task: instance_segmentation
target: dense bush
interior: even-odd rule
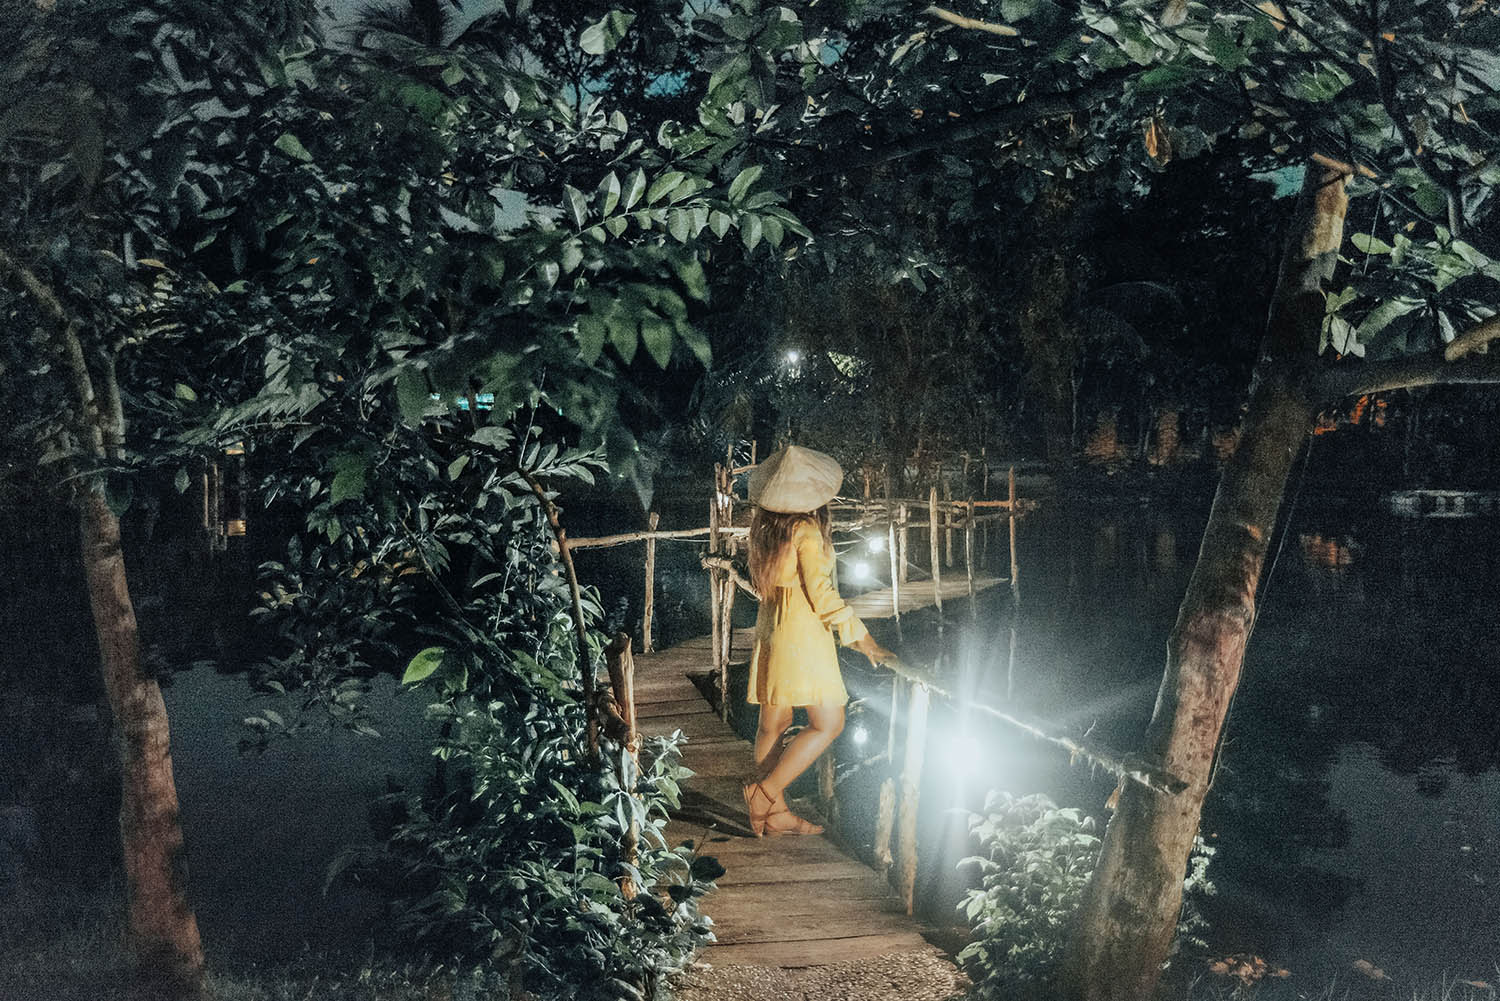
[[[981,885],[969,891],[959,906],[973,928],[970,942],[957,957],[974,982],[973,996],[986,1001],[1013,998],[1018,994],[1039,993],[1056,971],[1074,913],[1095,866],[1100,844],[1093,819],[1074,808],[1060,808],[1043,794],[1016,797],[1004,792],[991,792],[982,813],[970,816],[970,829],[983,854],[964,859],[960,865],[977,867]],[[1205,873],[1214,850],[1197,840],[1185,884],[1185,905],[1178,929],[1179,945],[1204,946],[1199,936],[1207,928],[1192,898],[1214,893]]]

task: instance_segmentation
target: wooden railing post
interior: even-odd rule
[[[939,526],[938,489],[935,485],[930,488],[929,497],[929,525],[931,573],[934,591],[934,596],[939,622],[941,623],[943,608],[941,585],[941,566],[939,548]]]
[[[971,611],[976,593],[974,559],[974,504],[971,497],[967,504],[964,522],[964,552],[968,595],[971,601]]]
[[[890,555],[892,608],[899,639],[902,630],[900,597],[901,593],[901,583],[903,575],[898,554],[898,544],[895,519],[887,521],[887,547]]]
[[[898,675],[893,674],[892,678],[886,752],[885,756],[887,775],[880,787],[875,833],[872,847],[876,864],[883,874],[887,873],[893,863],[892,842],[896,812],[896,783],[897,769],[895,755],[898,744],[898,725],[900,694],[906,682]]]
[[[903,503],[898,506],[899,548],[898,566],[899,570],[899,584],[905,584],[908,580],[908,565],[909,514],[907,505]]]
[[[622,755],[616,769],[621,788],[633,796],[635,792],[640,744],[633,687],[634,679],[634,664],[631,648],[631,639],[627,632],[619,632],[606,648],[606,662],[621,730],[618,735],[627,754]],[[622,863],[633,868],[638,861],[639,833],[638,824],[633,820],[622,836]],[[619,876],[620,891],[628,899],[632,899],[638,890],[629,874]]]
[[[1015,471],[1014,466],[1010,466],[1008,474],[1008,520],[1010,567],[1010,586],[1014,600],[1019,600],[1018,562],[1017,549],[1017,520],[1018,510]]]
[[[1009,581],[1012,598],[1010,620],[1006,683],[1006,694],[1007,702],[1013,701],[1014,673],[1018,635],[1020,593],[1018,576],[1019,572],[1017,549],[1017,497],[1015,471],[1013,464],[1008,470],[1008,525],[1010,562]]]
[[[648,518],[648,536],[645,542],[645,565],[644,594],[642,618],[642,653],[654,652],[653,629],[655,596],[654,591],[657,541],[655,535],[659,523],[660,513],[652,510]]]
[[[924,763],[929,695],[927,686],[913,683],[909,692],[904,760],[901,778],[901,796],[898,835],[898,873],[900,893],[908,915],[913,914],[918,862],[918,815],[921,780]]]
[[[836,772],[837,759],[834,748],[830,746],[818,760],[818,774],[819,796],[826,819],[826,825],[830,831],[836,829],[839,823],[839,809],[837,795]]]
[[[954,567],[954,545],[955,539],[954,520],[954,512],[950,509],[952,497],[951,486],[948,476],[944,475],[942,479],[943,517],[943,523],[945,527],[944,538],[944,568],[950,568]]]
[[[726,678],[727,672],[722,661],[721,608],[721,574],[717,570],[709,569],[711,634],[710,638],[712,666],[720,699],[720,717],[727,719],[728,707]],[[713,472],[713,489],[710,501],[708,546],[710,554],[716,555],[721,551],[720,528],[720,501],[718,496],[720,481],[720,465],[716,463]]]

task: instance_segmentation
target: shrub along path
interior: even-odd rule
[[[703,636],[658,653],[637,655],[635,690],[640,730],[649,736],[680,730],[689,738],[683,748],[685,764],[696,773],[686,784],[683,806],[667,829],[674,842],[693,839],[728,870],[703,908],[714,919],[717,941],[701,958],[714,966],[754,966],[788,969],[819,967],[902,952],[930,951],[918,928],[885,880],[826,836],[754,838],[749,830],[739,783],[751,765],[751,747],[714,713],[688,676],[710,670],[710,640]],[[752,642],[752,629],[735,631],[734,648],[746,650]]]

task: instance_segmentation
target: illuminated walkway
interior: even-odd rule
[[[640,729],[649,736],[680,730],[689,738],[683,748],[685,764],[697,774],[687,782],[682,809],[667,829],[674,844],[690,839],[706,844],[705,853],[717,856],[728,871],[703,907],[714,920],[717,941],[702,958],[713,965],[747,965],[790,968],[819,966],[923,948],[926,942],[883,877],[839,847],[829,836],[753,838],[749,832],[739,783],[751,764],[751,747],[718,718],[687,675],[710,673],[710,642],[706,636],[657,653],[636,656],[636,698]],[[735,630],[733,648],[742,656],[751,646],[753,629]]]

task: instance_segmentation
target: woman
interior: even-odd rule
[[[761,598],[750,670],[748,701],[760,707],[755,749],[755,776],[742,787],[753,834],[819,834],[824,829],[792,813],[785,800],[785,789],[823,753],[843,729],[847,694],[840,675],[834,638],[865,655],[874,665],[893,656],[872,639],[862,622],[840,598],[833,580],[835,563],[830,534],[831,518],[828,506],[842,483],[843,471],[827,454],[791,445],[767,458],[751,473],[750,498],[756,506],[751,522],[749,554],[751,577]],[[811,723],[783,747],[782,738],[791,725],[795,707],[805,707]]]

